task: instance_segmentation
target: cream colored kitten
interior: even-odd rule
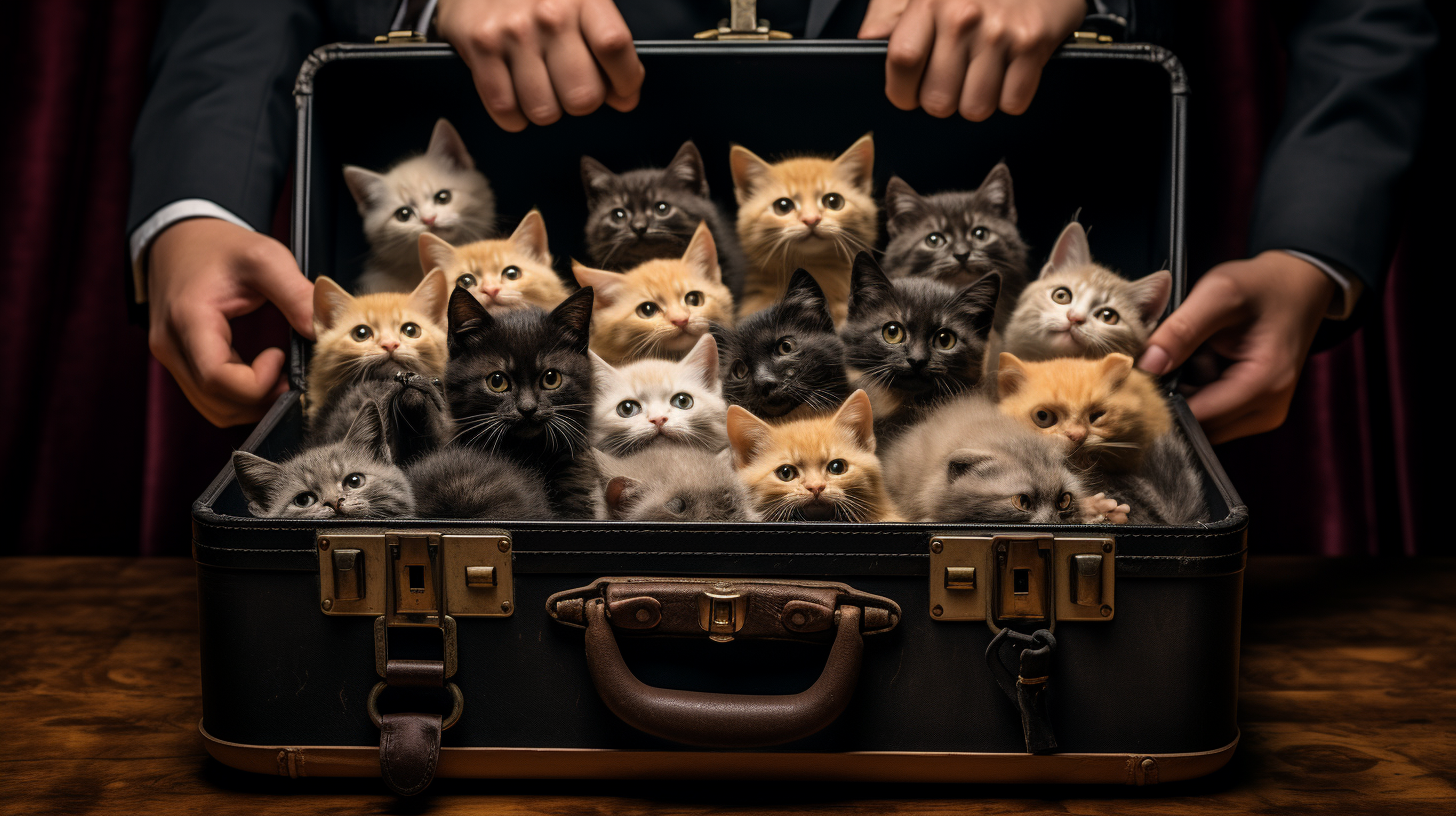
[[[419,243],[419,263],[424,270],[442,269],[447,282],[469,291],[493,316],[515,309],[534,306],[549,311],[562,302],[569,293],[554,269],[543,218],[538,210],[533,209],[524,218],[509,238],[479,241],[455,247],[432,233],[421,233]]]
[[[724,430],[725,404],[719,373],[718,347],[712,334],[704,334],[681,361],[645,359],[617,368],[592,353],[594,371],[593,386],[595,407],[592,423],[592,446],[620,457],[666,443],[697,447],[713,452],[723,450],[727,444]]]

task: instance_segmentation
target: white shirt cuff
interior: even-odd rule
[[[151,243],[166,229],[177,222],[193,218],[207,217],[220,219],[252,231],[257,231],[254,227],[233,213],[213,202],[203,199],[185,199],[168,204],[157,211],[134,230],[129,239],[136,303],[147,302],[146,279],[146,259]]]
[[[1284,249],[1280,251],[1310,263],[1323,272],[1338,285],[1339,291],[1327,307],[1325,318],[1335,320],[1344,320],[1349,318],[1364,287],[1362,280],[1326,261],[1315,256],[1295,250]]]

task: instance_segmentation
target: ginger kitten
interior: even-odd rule
[[[678,359],[688,352],[714,323],[732,325],[733,301],[730,290],[723,283],[715,243],[707,223],[700,222],[681,259],[651,259],[625,273],[608,272],[573,263],[573,271],[580,286],[593,288],[595,296],[590,348],[612,366],[645,358]]]
[[[789,159],[770,164],[742,146],[732,146],[730,162],[738,208],[737,232],[750,263],[738,313],[744,317],[771,306],[782,296],[795,269],[807,269],[825,293],[836,326],[844,324],[849,296],[851,264],[856,252],[872,250],[878,236],[878,208],[873,195],[874,144],[871,134],[865,134],[836,159],[806,157]]]
[[[759,511],[768,522],[792,520],[868,522],[901,521],[888,494],[876,454],[871,405],[865,391],[856,391],[832,414],[770,425],[736,404],[729,407],[727,415],[728,437],[738,475],[748,487]]]
[[[550,254],[544,219],[538,210],[532,209],[508,238],[478,241],[456,247],[438,236],[427,232],[419,236],[419,263],[424,270],[442,269],[447,281],[467,290],[494,316],[509,310],[534,306],[549,311],[565,299],[569,292],[553,268],[554,260]]]

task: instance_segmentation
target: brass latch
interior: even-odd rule
[[[721,21],[717,28],[693,34],[695,39],[714,40],[774,40],[791,39],[792,35],[785,32],[771,30],[769,20],[757,18],[757,0],[730,0],[730,17]]]
[[[389,616],[389,626],[441,626],[441,617],[507,617],[514,612],[511,535],[503,530],[464,534],[430,531],[392,531],[380,533],[321,534],[316,540],[319,568],[320,609],[328,615]]]
[[[1112,36],[1107,34],[1102,34],[1092,31],[1074,31],[1068,41],[1069,44],[1086,45],[1106,45],[1111,44],[1115,41]]]
[[[992,630],[999,631],[1004,624],[1033,623],[1052,629],[1058,621],[1108,621],[1114,617],[1114,574],[1115,542],[1112,538],[1062,537],[1050,535],[1008,535],[984,536],[934,535],[930,543],[930,612],[933,619],[943,621],[985,621]]]
[[[726,585],[720,588],[715,586],[715,591],[706,591],[698,596],[699,618],[699,626],[709,634],[711,640],[718,642],[728,642],[733,640],[734,634],[742,628],[745,621],[747,605],[747,598],[740,594],[731,592]]]
[[[391,31],[384,35],[377,35],[374,39],[374,44],[386,44],[390,45],[423,43],[427,42],[427,37],[421,32],[410,30]]]

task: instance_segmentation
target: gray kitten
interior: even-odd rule
[[[727,451],[713,453],[682,444],[660,443],[630,456],[618,457],[596,451],[607,519],[637,521],[686,521],[719,522],[760,520],[748,490],[735,474]]]
[[[424,377],[410,371],[398,371],[390,381],[370,379],[352,384],[323,406],[310,423],[307,435],[308,444],[315,446],[338,441],[344,438],[360,410],[367,404],[378,406],[385,419],[385,430],[392,461],[404,468],[448,442],[452,427],[439,379]]]
[[[1144,449],[1141,465],[1136,472],[1088,479],[1100,489],[1105,489],[1107,495],[1132,507],[1127,514],[1129,523],[1140,524],[1188,525],[1209,522],[1210,515],[1201,487],[1201,479],[1195,467],[1188,445],[1176,430],[1159,437]]]
[[[404,473],[392,463],[383,416],[376,405],[366,402],[340,441],[308,449],[284,462],[276,463],[243,451],[234,451],[233,460],[235,473],[251,514],[258,517],[304,519],[359,518],[388,518],[414,514],[414,494]]]
[[[547,498],[546,486],[540,475],[498,455],[467,447],[447,447],[425,456],[409,468],[407,473],[419,498],[416,510],[420,518],[470,518],[512,520],[550,519],[552,515]]]

